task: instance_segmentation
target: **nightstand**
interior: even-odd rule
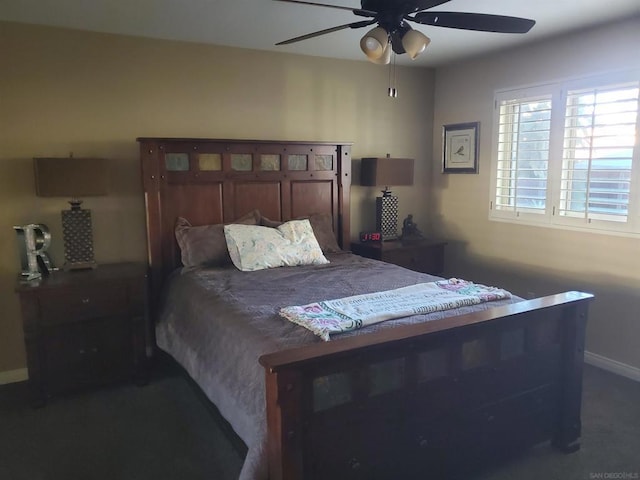
[[[30,387],[35,405],[42,404],[52,395],[91,386],[129,379],[142,383],[146,380],[147,289],[147,266],[139,263],[100,264],[96,269],[52,272],[49,276],[30,282],[19,282],[15,288],[20,298]]]
[[[351,242],[351,249],[354,254],[391,263],[413,270],[434,275],[439,275],[443,273],[444,269],[444,248],[447,242],[439,241],[426,240],[412,241],[404,244],[401,240],[373,243]]]

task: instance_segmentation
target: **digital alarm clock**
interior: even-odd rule
[[[380,242],[382,241],[382,237],[381,232],[377,231],[373,231],[375,232],[360,232],[360,242]]]

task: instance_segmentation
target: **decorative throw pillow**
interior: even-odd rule
[[[192,226],[183,216],[177,219],[175,230],[175,236],[181,251],[181,259],[184,267],[211,266],[223,266],[231,263],[226,243],[223,224],[196,226]],[[259,211],[255,210],[234,221],[234,223],[250,225],[258,225],[260,217]]]
[[[317,240],[324,254],[325,253],[338,253],[342,251],[338,245],[335,234],[333,230],[333,223],[332,214],[313,214],[308,217]]]
[[[335,234],[333,230],[333,223],[331,214],[322,213],[324,214],[315,214],[298,218],[297,220],[305,219],[309,220],[315,236],[319,244],[321,249],[324,254],[331,253],[337,253],[342,252],[337,243]],[[275,228],[283,224],[282,222],[271,220],[267,217],[261,216],[260,225]]]
[[[309,220],[293,220],[285,223],[276,228],[234,224],[225,226],[224,231],[230,256],[234,265],[241,271],[252,271],[285,266],[324,264],[329,263],[322,253],[314,234]]]

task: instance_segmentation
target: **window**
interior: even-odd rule
[[[590,79],[544,85],[527,89],[498,92],[496,97],[494,169],[490,219],[614,231],[640,233],[640,148],[638,144],[640,91],[640,72],[636,72],[632,81],[627,78]]]

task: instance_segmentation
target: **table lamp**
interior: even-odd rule
[[[67,158],[34,158],[36,194],[41,197],[65,197],[70,198],[71,209],[61,211],[64,242],[64,250],[65,262],[63,268],[67,270],[93,268],[97,266],[94,257],[91,210],[81,208],[81,197],[106,195],[108,191],[108,172],[106,160],[94,158],[75,158],[71,156]]]
[[[413,184],[414,160],[405,158],[391,158],[388,154],[386,158],[363,158],[361,162],[361,186],[384,186],[381,197],[376,197],[376,230],[381,232],[383,240],[392,240],[398,238],[397,230],[398,198],[391,193],[390,186],[407,186]]]

